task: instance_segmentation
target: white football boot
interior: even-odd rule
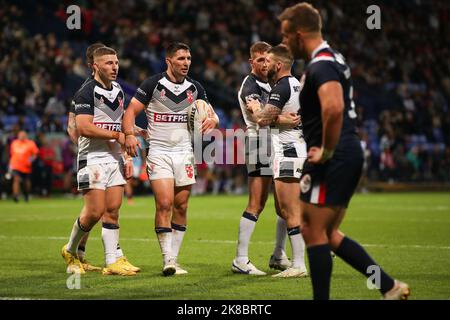
[[[306,269],[303,269],[290,267],[285,270],[272,276],[272,277],[277,278],[300,278],[307,277],[308,275],[308,273]]]
[[[250,261],[250,259],[247,263],[241,264],[243,263],[238,263],[234,258],[231,269],[233,273],[245,274],[252,275],[266,275],[266,273],[256,268]]]

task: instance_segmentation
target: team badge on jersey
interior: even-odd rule
[[[188,177],[188,178],[192,178],[194,174],[194,170],[192,164],[186,164],[185,167],[186,173]]]
[[[311,176],[308,174],[307,174],[303,176],[300,182],[301,192],[303,193],[307,193],[311,188]]]
[[[166,93],[165,89],[162,89],[160,92],[160,97],[162,101],[165,101],[166,99]]]
[[[191,90],[187,90],[186,92],[187,96],[187,99],[189,103],[192,103],[194,101],[193,92]]]

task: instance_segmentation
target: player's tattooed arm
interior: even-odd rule
[[[79,135],[77,130],[75,118],[75,114],[73,112],[69,112],[68,119],[67,128],[67,132],[71,140],[74,144],[77,144]]]
[[[281,109],[271,104],[266,104],[263,108],[261,103],[257,100],[253,100],[248,102],[249,108],[252,112],[257,121],[258,125],[262,127],[264,126],[271,125],[276,123],[279,115],[281,114]]]

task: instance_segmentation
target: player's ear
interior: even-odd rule
[[[171,61],[169,57],[166,57],[165,61],[166,61],[167,66],[172,66],[172,65]]]

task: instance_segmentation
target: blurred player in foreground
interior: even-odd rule
[[[314,299],[322,300],[329,299],[332,264],[331,250],[347,263],[367,277],[372,276],[369,270],[376,268],[378,276],[375,283],[384,298],[393,300],[406,299],[410,293],[408,285],[392,278],[378,265],[358,243],[343,234],[339,229],[349,203],[359,180],[363,164],[363,153],[355,125],[356,119],[351,73],[342,55],[333,49],[323,40],[321,32],[322,24],[319,12],[308,3],[300,3],[287,9],[279,16],[283,43],[289,47],[295,58],[304,59],[307,63],[301,82],[300,100],[302,124],[308,151],[308,159],[304,166],[301,181],[301,210],[303,218],[303,234],[307,247]]]

